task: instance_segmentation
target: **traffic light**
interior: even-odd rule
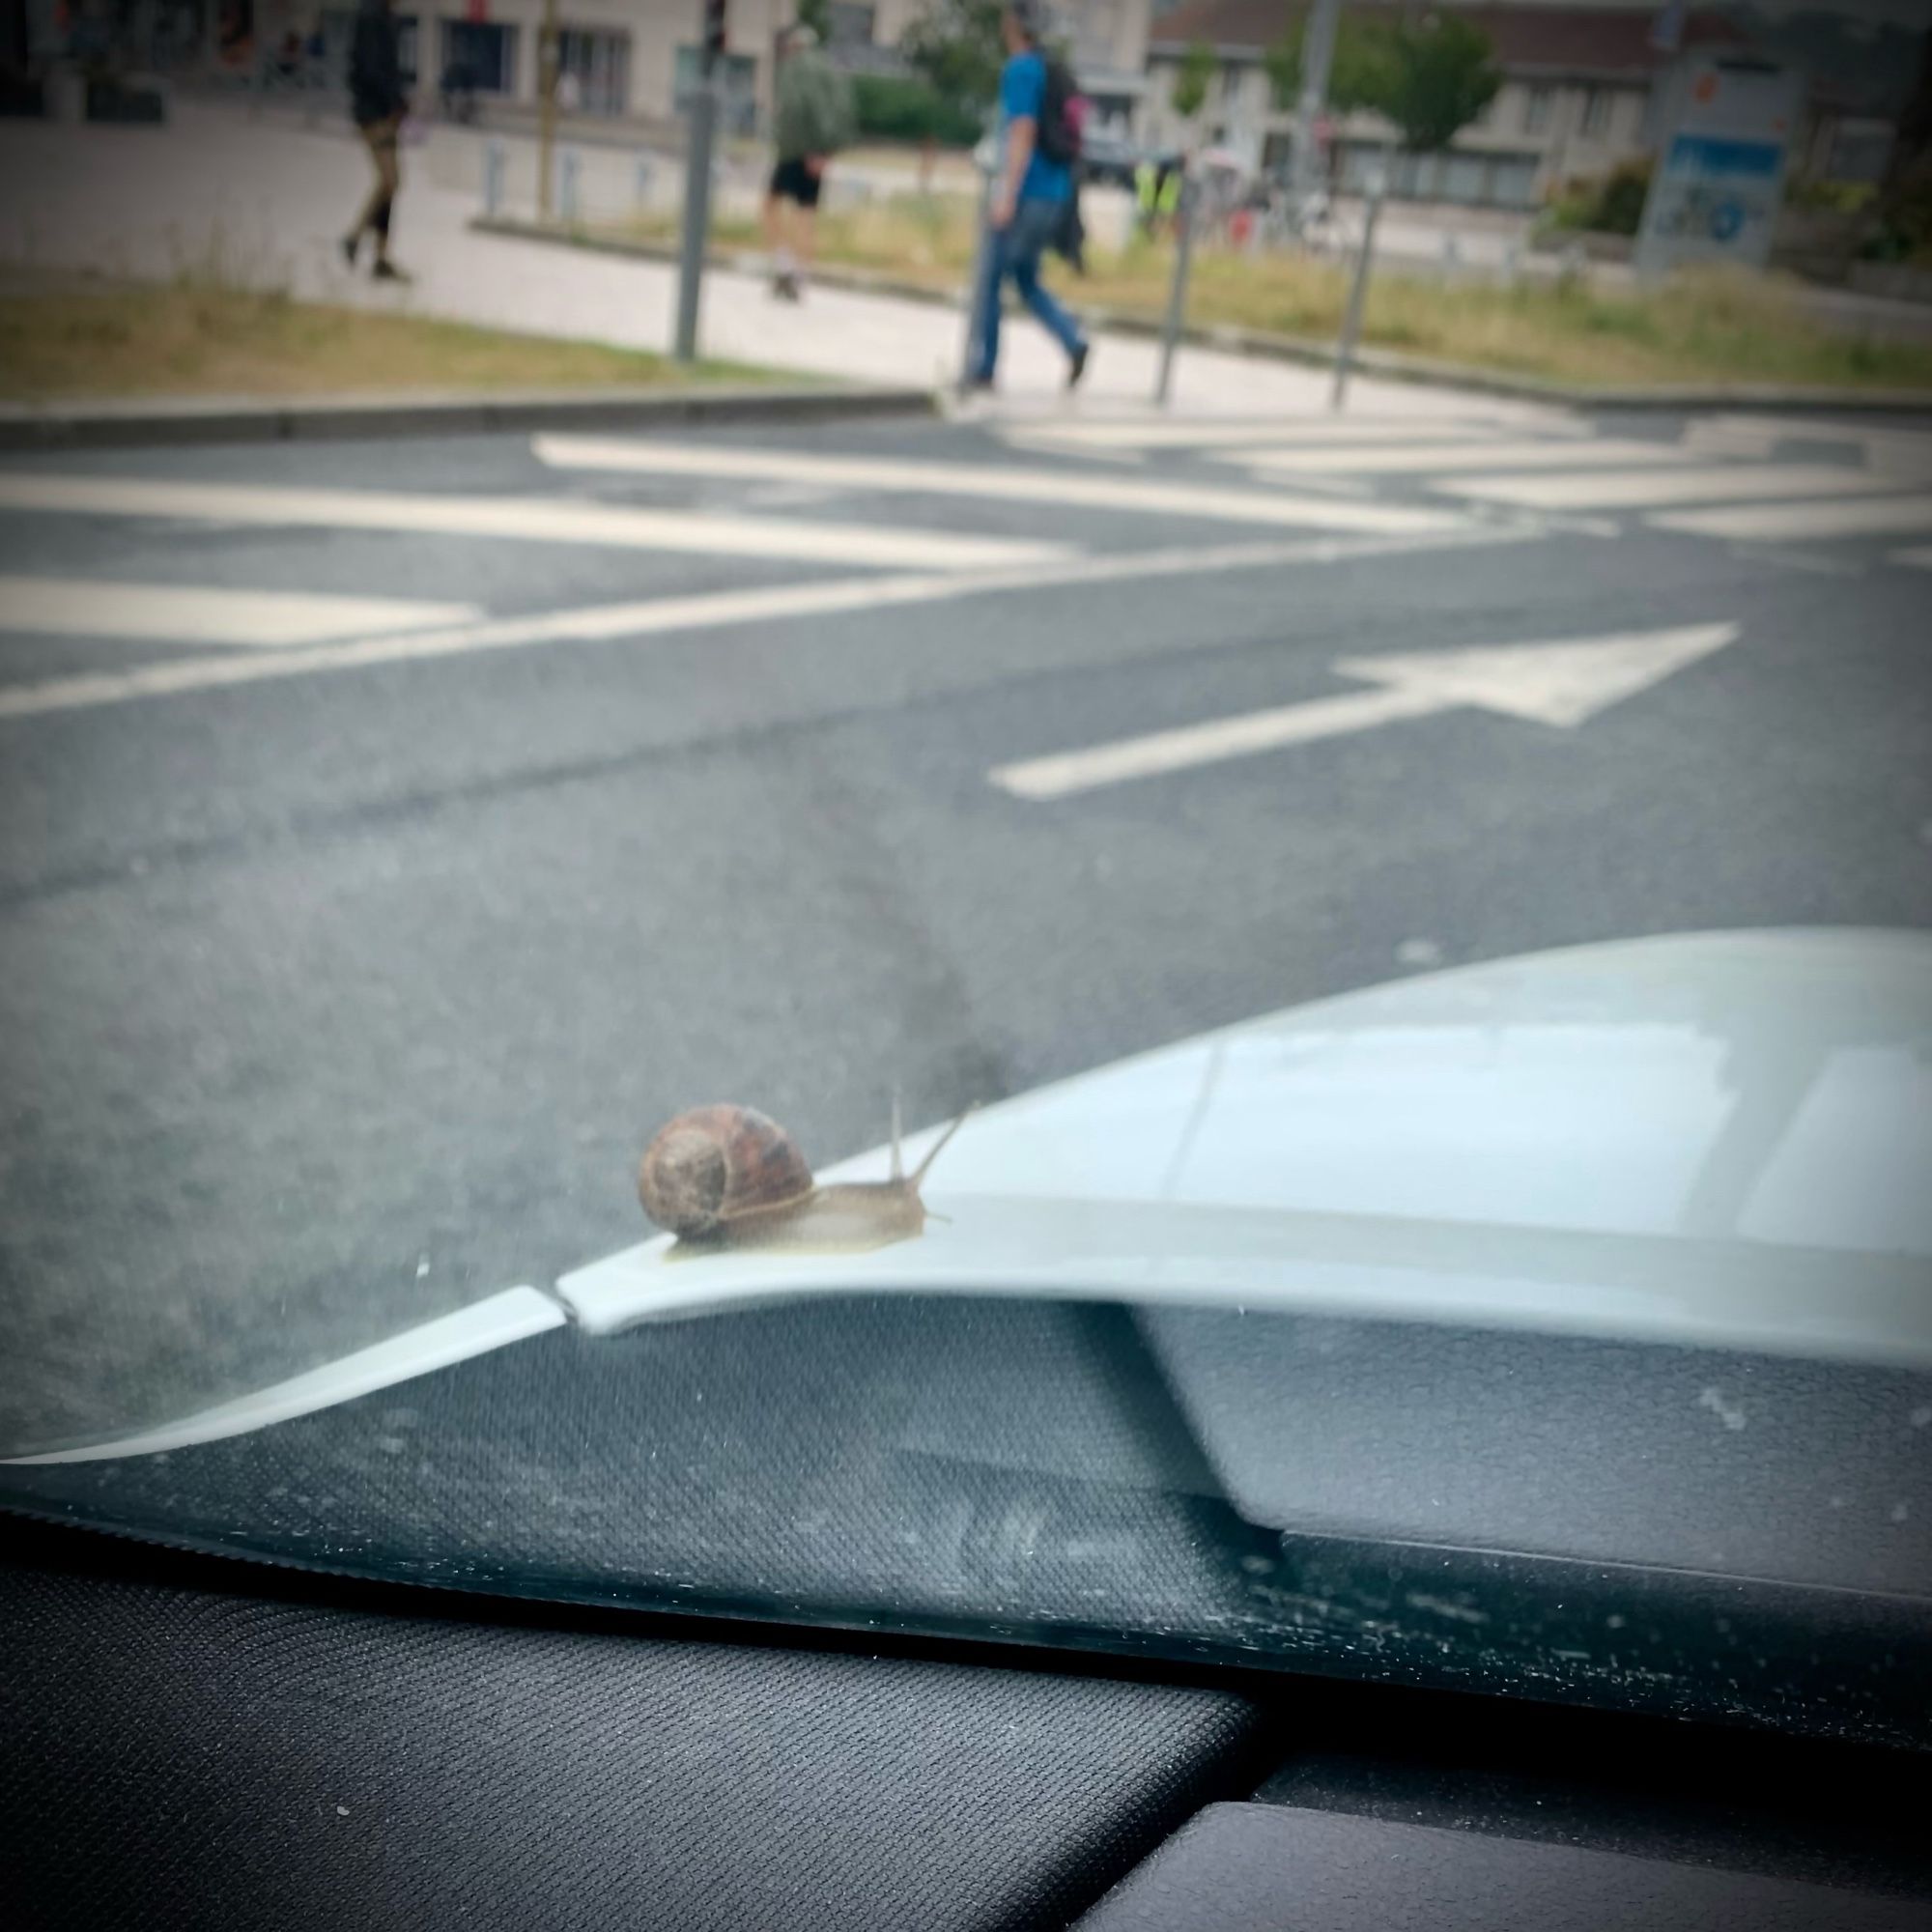
[[[704,0],[703,32],[702,45],[704,71],[708,73],[725,51],[727,35],[726,16],[726,0]]]

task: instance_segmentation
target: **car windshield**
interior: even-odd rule
[[[1637,9],[1574,72],[1538,55],[1555,4],[1350,27],[1322,77],[1228,5],[1179,43],[1146,8],[1087,6],[1054,38],[1009,9],[831,9],[822,38],[748,4],[713,42],[657,17],[562,30],[536,0],[439,23],[376,1],[271,29],[262,8],[0,11],[0,1506],[158,1540],[427,1585],[1324,1669],[1922,1741],[1932,1452],[1932,688],[1924,665],[1932,434],[1921,10],[1711,9],[1666,32]]]

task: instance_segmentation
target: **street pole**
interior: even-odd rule
[[[984,152],[985,143],[976,152],[980,177],[973,270],[967,288],[964,344],[958,381],[959,392],[963,395],[973,386],[982,359],[981,324],[986,295],[986,283],[992,270],[993,243],[991,226],[991,210],[998,166],[998,147],[995,143],[990,154]]]
[[[1190,268],[1196,185],[1183,174],[1176,209],[1176,258],[1167,309],[1163,323],[1160,353],[1154,401],[1164,407],[1169,403],[1175,356],[1183,323]]]
[[[558,72],[558,38],[557,0],[545,0],[540,27],[539,103],[539,140],[537,204],[539,220],[549,221],[553,212],[553,159],[556,129],[556,99]]]
[[[1341,0],[1316,0],[1307,17],[1302,40],[1302,87],[1297,111],[1292,169],[1292,208],[1296,216],[1318,188],[1319,163],[1315,128],[1324,110],[1341,8]]]
[[[716,56],[724,48],[724,0],[706,0],[700,15],[699,74],[689,102],[689,124],[675,344],[676,359],[689,363],[696,358],[701,284],[708,233],[712,158],[717,112],[715,73]]]
[[[1330,405],[1331,411],[1340,411],[1344,405],[1350,367],[1360,333],[1371,268],[1376,229],[1387,187],[1386,172],[1378,170],[1371,183],[1361,244],[1350,288],[1341,336],[1338,343]]]

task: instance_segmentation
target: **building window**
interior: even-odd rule
[[[1613,99],[1612,91],[1606,87],[1593,86],[1585,91],[1580,128],[1583,135],[1593,138],[1601,138],[1607,132],[1610,121]]]
[[[1548,130],[1553,110],[1554,89],[1547,86],[1536,86],[1529,89],[1525,99],[1523,116],[1523,131],[1529,134],[1539,134]]]
[[[441,20],[442,82],[445,88],[465,87],[477,94],[512,94],[515,89],[517,26],[446,19]]]
[[[720,102],[720,124],[724,130],[735,135],[750,135],[757,125],[756,62],[753,56],[727,53],[718,60],[714,72]],[[698,86],[702,71],[698,48],[686,43],[675,50],[673,64],[673,99],[677,110],[683,112]]]
[[[619,116],[626,111],[628,92],[629,35],[622,33],[563,28],[558,35],[558,83],[560,102],[574,111]]]
[[[851,4],[849,0],[832,0],[827,9],[829,45],[836,48],[867,47],[873,45],[876,24],[876,7],[868,4]]]

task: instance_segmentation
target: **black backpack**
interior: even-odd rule
[[[1081,134],[1071,109],[1078,93],[1073,76],[1065,61],[1054,55],[1045,59],[1045,92],[1036,141],[1038,153],[1049,162],[1069,167],[1079,162],[1081,153]]]

